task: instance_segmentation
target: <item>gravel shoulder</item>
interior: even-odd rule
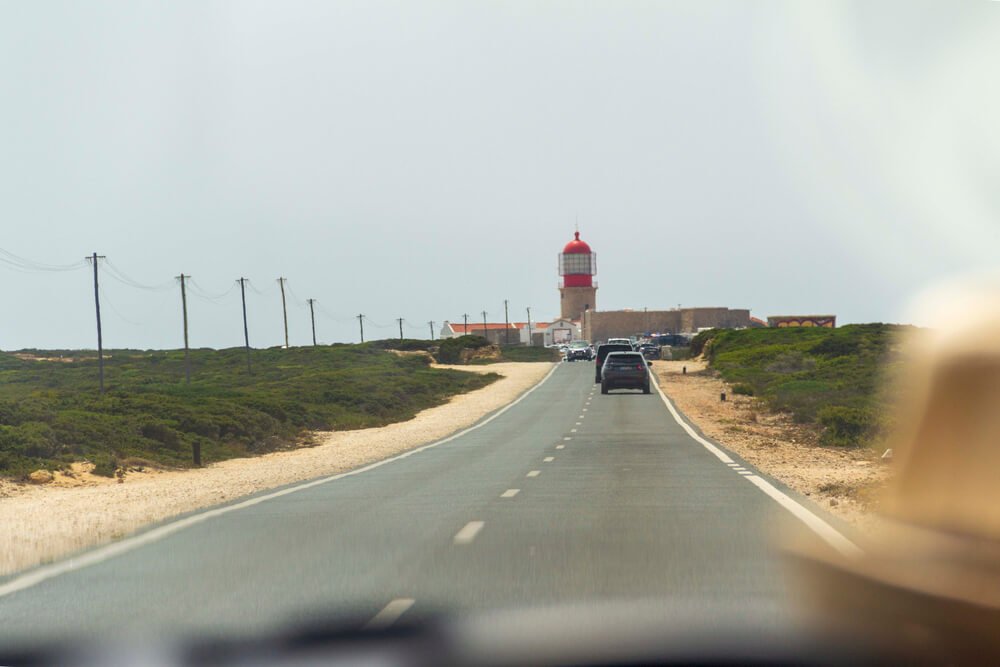
[[[813,430],[794,423],[785,415],[771,413],[759,406],[752,397],[734,395],[729,387],[699,360],[653,362],[662,389],[684,414],[708,436],[718,441],[756,467],[817,502],[828,510],[862,529],[871,528],[877,520],[874,516],[878,493],[888,476],[888,468],[871,449],[822,446]],[[722,402],[719,395],[727,392],[727,400]]]
[[[151,523],[286,484],[347,471],[437,440],[472,424],[490,412],[505,406],[539,382],[554,365],[550,363],[500,363],[483,366],[440,366],[469,372],[501,374],[501,379],[483,389],[453,397],[448,403],[421,412],[413,419],[379,428],[315,433],[316,446],[241,459],[233,459],[189,471],[145,469],[127,472],[119,481],[90,475],[87,465],[76,465],[70,475],[59,474],[52,483],[38,486],[0,481],[0,576],[50,561],[81,549],[123,537]]]

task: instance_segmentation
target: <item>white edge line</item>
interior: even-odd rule
[[[385,629],[394,624],[416,601],[411,598],[399,598],[391,601],[361,628],[366,631]]]
[[[182,530],[212,518],[327,483],[366,472],[454,440],[491,422],[519,403],[548,380],[560,366],[555,365],[546,376],[516,399],[480,422],[442,439],[356,469],[302,483],[237,503],[208,510],[162,525],[139,534],[92,550],[53,564],[39,567],[0,585],[0,598],[16,593],[63,574],[97,564],[143,546],[153,543]]]
[[[814,532],[843,555],[849,557],[857,557],[862,555],[863,551],[855,544],[835,529],[797,502],[776,488],[770,483],[756,475],[752,475],[745,478],[777,502],[805,524]]]
[[[744,477],[787,510],[827,543],[843,555],[849,557],[859,557],[863,552],[859,547],[821,518],[756,474]],[[694,430],[681,416],[657,382],[657,391],[676,422],[687,432],[689,436],[713,454],[721,461],[728,464],[734,463],[732,459],[718,447],[697,434]]]
[[[728,464],[734,463],[733,459],[715,445],[701,437],[687,422],[683,420],[671,401],[666,396],[657,382],[656,387],[661,398],[677,423],[687,432],[689,436],[700,444],[717,457],[721,461]]]

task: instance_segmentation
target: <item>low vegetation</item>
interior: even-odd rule
[[[828,444],[855,445],[870,442],[885,424],[886,398],[881,389],[887,368],[897,362],[890,354],[901,328],[884,324],[848,325],[837,329],[807,328],[716,330],[702,332],[692,342],[692,353],[704,353],[710,364],[732,387],[733,393],[754,396],[772,409],[789,413],[797,423],[814,425],[822,430],[823,438]]]
[[[112,475],[121,461],[138,458],[171,466],[191,466],[193,447],[200,447],[203,463],[301,445],[309,431],[375,427],[412,418],[420,410],[444,403],[451,396],[485,386],[499,377],[432,368],[428,355],[393,355],[372,344],[252,350],[253,375],[248,374],[244,349],[191,351],[192,383],[184,383],[183,351],[112,350],[106,354],[106,393],[97,392],[97,361],[93,353],[25,351],[16,355],[0,353],[0,475],[22,477],[39,468],[58,469],[78,460],[90,460],[100,474]]]
[[[496,346],[489,343],[484,337],[476,335],[464,335],[458,337],[438,340],[396,339],[379,340],[368,344],[379,349],[393,350],[405,352],[423,351],[432,356],[439,364],[486,364],[504,362],[553,362],[559,360],[560,354],[554,349],[539,347],[517,346]]]

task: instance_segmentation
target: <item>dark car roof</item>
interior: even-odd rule
[[[630,351],[613,351],[607,354],[607,358],[616,357],[629,357],[640,358],[641,354],[638,352]]]

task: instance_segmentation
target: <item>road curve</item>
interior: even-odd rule
[[[781,559],[772,547],[780,531],[808,530],[791,505],[816,518],[820,515],[734,457],[728,465],[693,430],[678,422],[658,396],[629,392],[600,395],[590,363],[566,363],[509,409],[478,427],[438,445],[331,481],[293,487],[278,495],[157,534],[132,548],[101,552],[85,565],[48,578],[25,573],[0,582],[0,642],[146,634],[165,635],[258,633],[328,613],[368,620],[370,627],[386,627],[401,618],[443,612],[621,600],[662,601],[698,609],[723,607],[783,622],[787,595]]]

